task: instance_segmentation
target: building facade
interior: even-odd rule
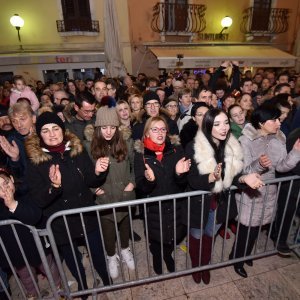
[[[68,78],[79,79],[89,78],[100,72],[105,72],[105,62],[110,54],[104,44],[110,36],[105,37],[104,29],[111,14],[107,9],[107,3],[114,3],[115,15],[122,60],[128,73],[135,75],[141,72],[151,75],[158,75],[163,69],[182,68],[204,68],[217,65],[224,59],[238,59],[244,67],[263,67],[274,66],[284,68],[296,67],[299,72],[300,44],[300,0],[231,0],[226,2],[219,0],[124,0],[120,1],[104,0],[33,0],[29,1],[15,0],[1,0],[0,21],[2,33],[0,43],[0,80],[5,80],[15,74],[23,75],[31,85],[37,80],[48,81],[63,81]],[[18,40],[17,30],[9,23],[9,18],[18,13],[26,22],[19,32],[21,40]],[[221,27],[221,19],[229,15],[233,21],[231,26],[227,28]],[[262,57],[263,53],[260,47],[264,47],[267,57]]]

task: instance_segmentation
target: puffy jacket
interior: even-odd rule
[[[249,123],[245,127],[242,132],[243,135],[239,138],[244,154],[244,173],[251,173],[255,172],[261,174],[262,181],[267,180],[275,179],[275,171],[282,172],[287,172],[295,168],[300,159],[300,151],[293,149],[287,155],[286,144],[286,139],[283,133],[279,130],[277,134],[272,134],[264,136]],[[257,190],[246,189],[242,199],[240,194],[236,194],[237,206],[240,210],[239,215],[241,223],[246,226],[258,226],[270,223],[272,221],[273,213],[276,208],[275,206],[277,191],[277,185],[264,186]],[[260,165],[259,160],[260,156],[264,154],[267,155],[272,162],[272,166],[268,168],[264,168]],[[250,218],[252,209],[252,218]]]

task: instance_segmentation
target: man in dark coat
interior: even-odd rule
[[[158,95],[154,92],[153,91],[149,91],[144,94],[143,99],[143,104],[144,108],[145,109],[140,112],[139,118],[135,124],[132,129],[132,136],[133,140],[138,140],[142,138],[145,125],[146,122],[149,117],[162,116],[166,119],[169,129],[169,134],[174,135],[174,134],[178,135],[179,133],[178,128],[176,122],[169,117],[167,111],[161,108],[160,100]]]

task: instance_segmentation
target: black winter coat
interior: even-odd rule
[[[29,158],[27,175],[31,199],[43,210],[43,214],[47,219],[54,213],[62,210],[85,207],[94,205],[93,193],[90,191],[90,187],[96,187],[101,186],[106,177],[106,173],[95,176],[95,168],[91,160],[78,139],[73,133],[66,132],[66,141],[70,141],[69,146],[70,150],[66,150],[63,154],[52,152],[45,152],[40,146],[40,139],[35,135],[26,139],[26,150]],[[62,216],[53,221],[52,229],[58,244],[68,243],[66,228]],[[83,230],[79,214],[75,215],[67,216],[67,220],[72,238],[77,238],[83,236]],[[58,164],[62,177],[62,186],[59,188],[52,188],[49,176],[49,167],[54,164]],[[95,230],[97,226],[97,219],[95,213],[84,213],[84,220],[87,232]]]
[[[17,198],[18,202],[18,205],[14,213],[10,212],[1,199],[0,202],[0,221],[9,220],[17,220],[29,225],[34,225],[40,220],[42,213],[40,209],[26,198],[22,197],[23,198]],[[30,265],[35,267],[42,263],[32,235],[29,228],[24,225],[15,225],[16,230],[19,238],[27,259]],[[0,236],[3,242],[14,267],[19,268],[25,266],[25,263],[13,232],[10,225],[0,226]],[[9,266],[3,251],[2,247],[0,245],[0,267],[5,268]]]
[[[184,191],[186,186],[186,175],[184,174],[177,176],[175,170],[176,163],[184,156],[181,146],[172,144],[167,139],[161,162],[157,160],[155,152],[143,147],[142,142],[136,140],[135,147],[137,151],[135,155],[134,166],[136,182],[136,191],[145,198],[179,193]],[[161,215],[162,221],[163,243],[166,244],[172,244],[174,241],[174,211],[173,200],[161,201]],[[159,203],[157,202],[147,204],[147,215],[149,239],[155,241],[160,242],[160,224]],[[178,199],[176,202],[176,242],[180,242],[183,238],[185,234],[185,227],[182,222],[182,209],[183,199]],[[155,175],[155,179],[152,183],[146,179],[144,175],[145,167],[145,163],[147,163],[153,171]]]
[[[195,121],[191,118],[183,127],[181,131],[180,132],[180,141],[183,148],[184,149],[185,149],[188,143],[192,141],[195,137],[199,128]]]

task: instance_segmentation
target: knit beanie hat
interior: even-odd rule
[[[59,116],[58,118],[58,115],[52,112],[47,111],[43,113],[37,118],[36,125],[36,132],[38,136],[40,136],[41,130],[44,125],[49,124],[55,124],[62,128],[63,134],[65,131],[65,126],[63,122]]]
[[[148,91],[144,94],[143,99],[143,103],[144,107],[146,105],[148,101],[153,100],[157,100],[160,104],[160,100],[159,97],[155,92],[151,91]]]
[[[98,109],[96,116],[95,127],[104,126],[118,126],[120,125],[118,116],[116,110],[116,108],[114,107],[109,108],[108,106],[103,106]]]

